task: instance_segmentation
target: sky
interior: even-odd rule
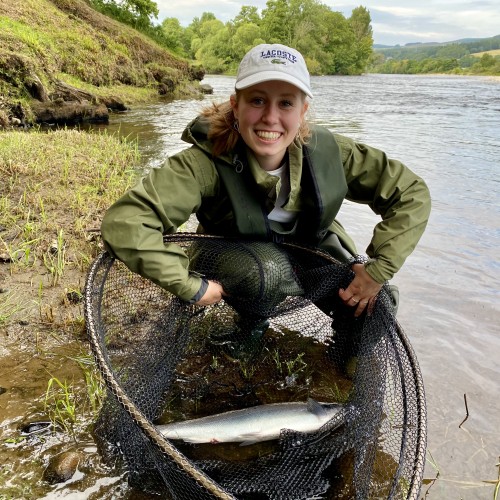
[[[417,42],[446,42],[466,38],[482,38],[500,35],[500,5],[498,0],[384,0],[353,3],[346,1],[321,0],[321,3],[328,5],[332,10],[342,12],[346,17],[350,16],[353,8],[362,5],[370,11],[375,44],[393,45]],[[195,17],[200,17],[203,12],[211,12],[224,23],[232,19],[239,13],[242,5],[254,5],[260,10],[266,7],[266,0],[173,0],[155,0],[159,10],[158,23],[169,17],[178,18],[182,26],[188,26]]]

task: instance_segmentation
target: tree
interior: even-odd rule
[[[354,35],[354,44],[353,48],[355,53],[355,60],[353,65],[350,70],[350,73],[362,73],[366,67],[368,61],[372,52],[373,42],[373,36],[371,24],[371,17],[369,11],[363,6],[353,9],[351,16],[348,20],[349,25]]]
[[[257,7],[253,6],[249,6],[243,5],[240,10],[239,14],[235,17],[232,23],[236,28],[244,24],[252,24],[260,26],[261,20]]]
[[[203,12],[201,18],[195,17],[192,21],[189,26],[194,36],[198,36],[198,38],[201,34],[201,28],[203,24],[209,21],[213,21],[217,20],[214,14],[210,12]]]
[[[195,58],[203,65],[207,72],[212,73],[220,73],[225,72],[231,60],[231,40],[229,28],[220,21],[210,16],[202,16],[202,20],[198,23],[198,36],[193,38],[191,46],[193,51],[195,51]]]
[[[292,35],[294,24],[294,18],[288,0],[267,0],[266,7],[262,12],[262,26],[264,38],[270,43],[281,43],[289,46],[292,45]]]
[[[245,54],[254,46],[265,42],[261,34],[261,29],[257,24],[251,23],[241,23],[232,37],[231,43],[233,59],[235,61],[240,61]]]
[[[167,47],[177,54],[183,56],[187,56],[189,47],[185,45],[185,30],[180,24],[179,19],[170,17],[165,19],[164,20],[161,25],[162,30],[164,35],[164,39]]]
[[[151,17],[157,18],[159,13],[158,7],[156,3],[152,0],[121,0],[118,4],[122,4],[124,8],[130,12],[136,17],[140,19],[146,19],[150,20],[150,16]]]
[[[323,27],[325,34],[323,42],[326,51],[329,55],[328,67],[325,72],[327,74],[350,74],[352,68],[355,64],[356,59],[354,34],[346,18],[339,12],[334,12],[330,10],[323,13]]]

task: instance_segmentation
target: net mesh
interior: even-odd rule
[[[349,263],[341,263],[326,254],[302,246],[234,240],[191,234],[179,234],[165,237],[165,245],[179,245],[190,259],[192,270],[222,283],[229,295],[220,304],[204,307],[188,304],[131,271],[104,251],[89,270],[85,294],[85,314],[91,346],[107,386],[107,397],[95,425],[94,434],[101,453],[111,461],[123,460],[131,487],[167,498],[311,499],[316,498],[418,498],[424,466],[426,438],[425,400],[420,370],[409,342],[395,319],[389,288],[383,287],[372,314],[358,317],[338,299],[338,289],[347,287],[353,276]],[[273,403],[308,400],[342,403],[340,411],[315,432],[305,433],[283,428],[279,439],[241,446],[237,443],[210,443],[194,444],[164,438],[156,425]]]

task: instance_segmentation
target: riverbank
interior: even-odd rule
[[[135,176],[134,169],[138,164],[137,145],[104,133],[86,133],[75,130],[59,130],[48,133],[0,132],[0,174],[7,181],[0,186],[0,319],[2,346],[27,341],[18,327],[37,324],[65,329],[82,324],[80,301],[87,266],[101,249],[99,230],[101,217],[109,205],[131,185]]]
[[[63,467],[69,454],[73,459],[71,463],[81,471],[87,467],[96,482],[98,457],[89,431],[103,390],[86,342],[82,297],[88,266],[102,249],[99,230],[101,218],[108,206],[135,181],[139,162],[137,144],[106,133],[88,133],[75,130],[57,130],[48,133],[0,132],[0,176],[7,181],[0,184],[0,410],[0,498],[41,498],[52,488],[46,480],[46,469],[60,459]],[[57,425],[54,432],[39,436],[26,434],[34,422],[51,421]]]
[[[83,0],[26,0],[22,2],[7,0],[0,3],[0,129],[42,123],[74,124],[87,121],[108,122],[108,110],[122,110],[133,102],[147,102],[160,95],[170,98],[178,98],[200,94],[199,83],[204,74],[203,70],[172,54],[141,33],[94,10]]]

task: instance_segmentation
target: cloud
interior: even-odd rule
[[[364,2],[363,5],[367,7],[371,15],[375,43],[402,44],[413,42],[426,42],[431,41],[442,42],[471,37],[480,38],[494,36],[500,34],[500,11],[493,1],[485,0],[481,1],[439,0],[431,0],[424,2],[417,1],[387,0],[381,4],[374,2]],[[335,3],[333,7],[348,15],[356,5],[352,4]]]

